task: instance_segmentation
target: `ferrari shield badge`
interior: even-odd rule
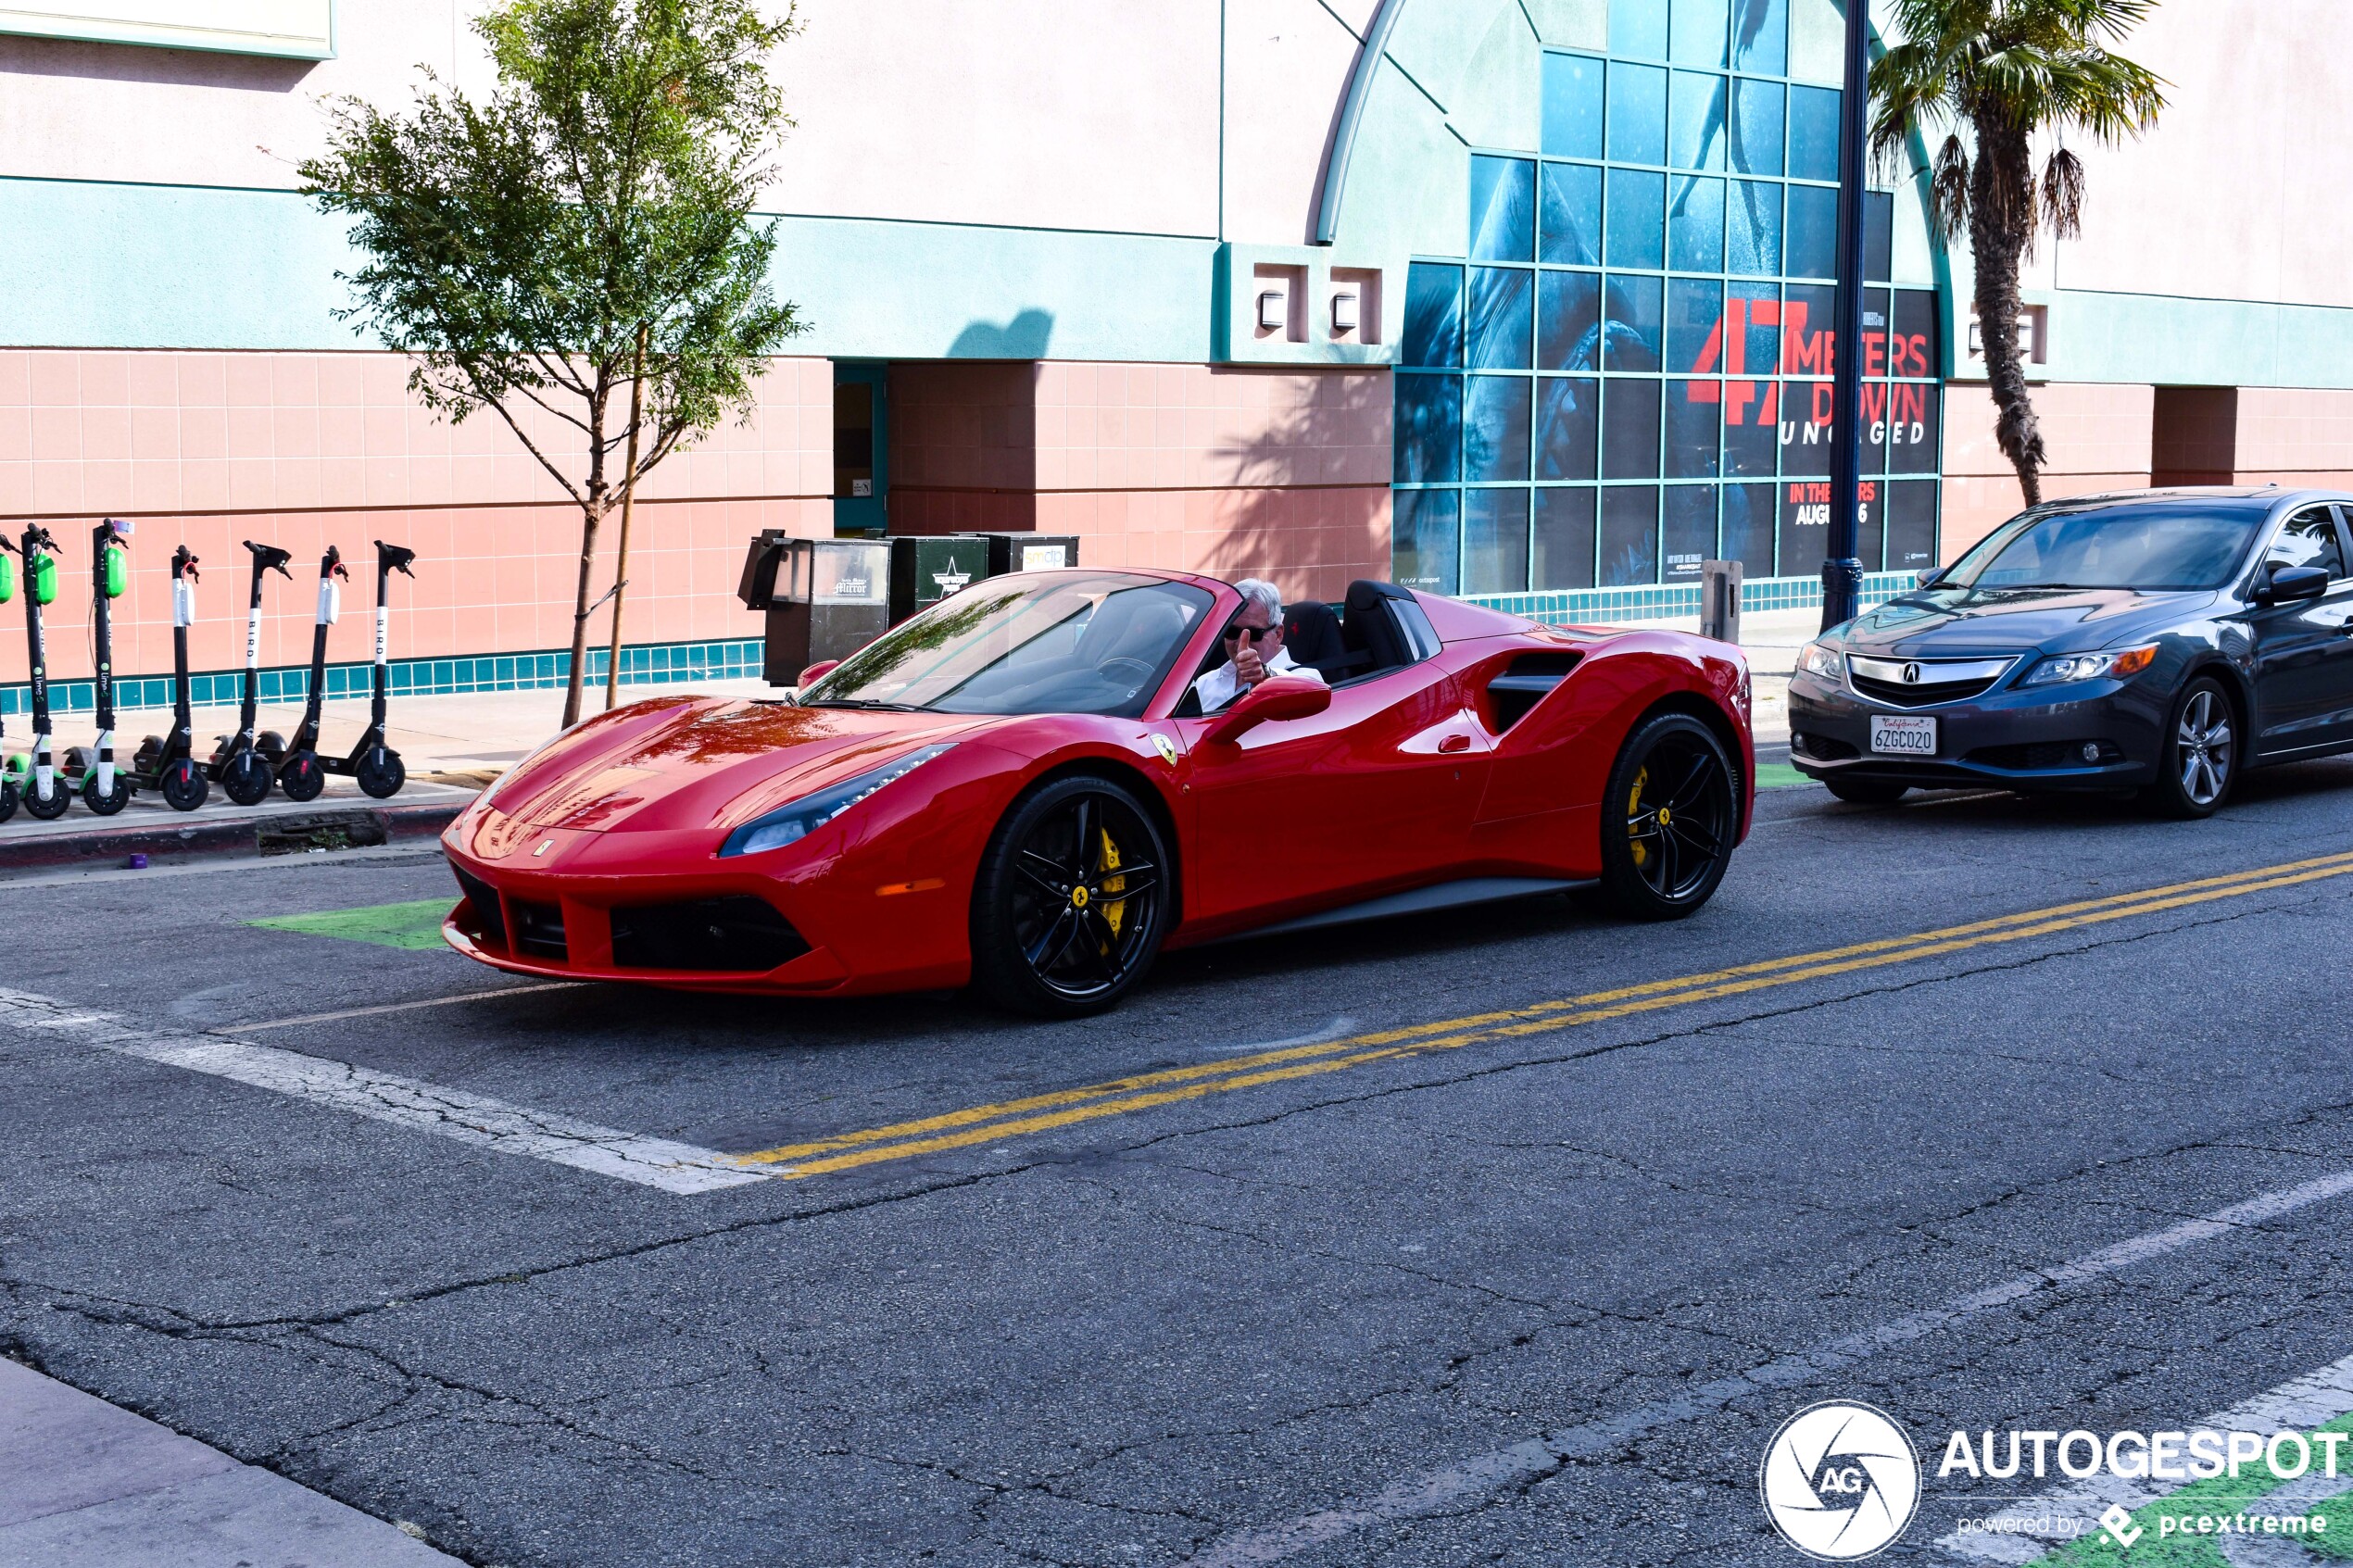
[[[1151,737],[1154,745],[1165,763],[1173,767],[1176,762],[1177,751],[1173,740],[1164,734],[1154,733]]]

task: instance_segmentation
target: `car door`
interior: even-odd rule
[[[2332,581],[2327,594],[2319,599],[2255,608],[2249,619],[2256,643],[2256,752],[2273,754],[2353,742],[2353,573],[2348,573],[2349,553],[2336,508],[2324,505],[2303,508],[2287,519],[2266,556],[2266,572],[2277,566],[2307,566],[2326,569]]]
[[[1263,723],[1232,744],[1204,744],[1207,719],[1180,719],[1196,814],[1187,919],[1218,920],[1261,912],[1278,919],[1307,905],[1335,903],[1439,876],[1466,852],[1469,825],[1485,783],[1488,741],[1443,654],[1337,686],[1328,709],[1309,719]]]

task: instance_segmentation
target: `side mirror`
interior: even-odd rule
[[[837,668],[841,661],[837,659],[813,663],[801,671],[798,683],[798,689],[803,690]]]
[[[1235,744],[1240,736],[1265,722],[1305,719],[1324,712],[1330,706],[1331,693],[1323,684],[1300,677],[1276,676],[1264,681],[1215,715],[1202,734],[1208,744]]]
[[[2284,566],[2273,569],[2257,595],[2258,601],[2268,604],[2280,604],[2317,599],[2327,594],[2330,579],[2325,569],[2305,566]]]
[[[1916,575],[1916,587],[1925,589],[1933,586],[1942,576],[1944,570],[1942,566],[1920,570]]]

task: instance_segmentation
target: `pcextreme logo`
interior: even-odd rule
[[[1869,1557],[1896,1541],[1911,1523],[1920,1498],[1920,1463],[1907,1435],[1892,1418],[1874,1407],[1853,1400],[1829,1400],[1810,1406],[1789,1418],[1768,1442],[1759,1471],[1760,1494],[1767,1516],[1792,1548],[1816,1560],[1840,1562]]]

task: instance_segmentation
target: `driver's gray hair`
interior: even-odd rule
[[[1267,611],[1269,627],[1280,626],[1283,619],[1283,603],[1277,589],[1267,582],[1253,577],[1238,581],[1234,585],[1247,606],[1253,603],[1264,606]]]

